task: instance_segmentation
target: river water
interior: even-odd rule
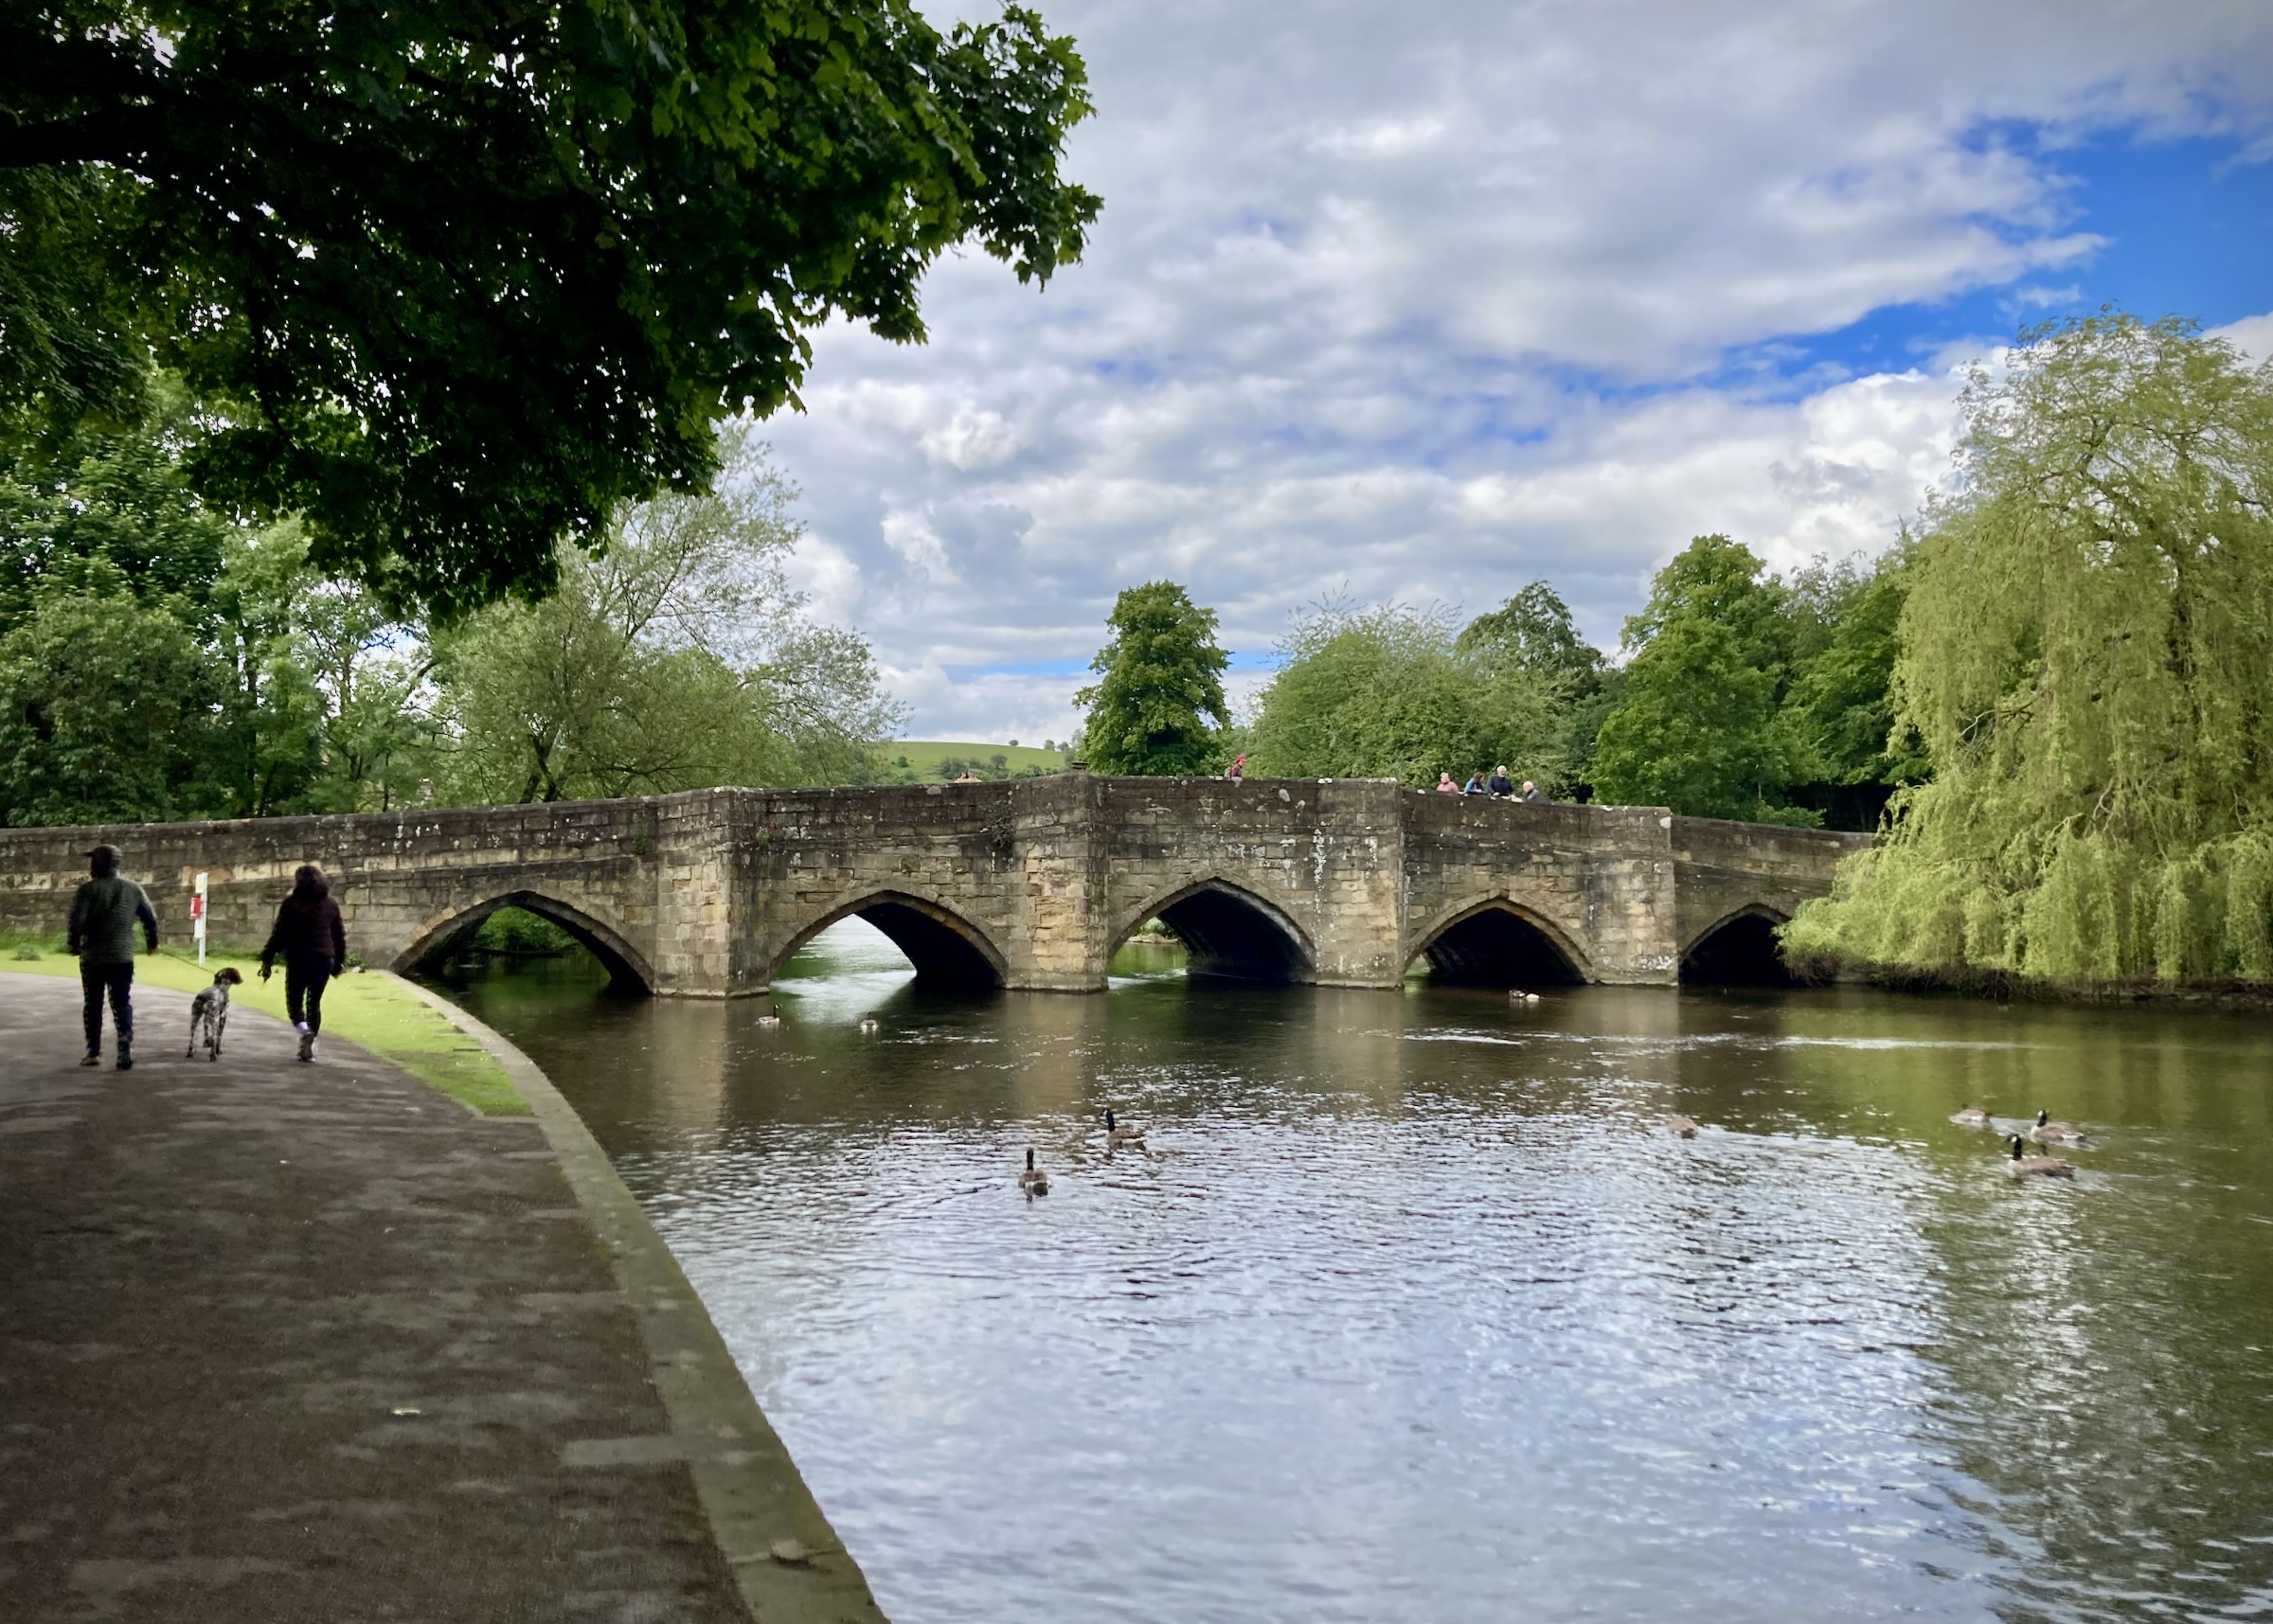
[[[888,942],[855,919],[817,937],[779,987],[781,1024],[762,1027],[763,1002],[612,1001],[579,969],[488,973],[453,990],[537,1059],[582,1112],[699,1290],[761,1401],[895,1624],[997,1624],[1009,1618],[1297,1624],[1537,1620],[2273,1619],[2273,1021],[2196,1011],[2016,1007],[1843,991],[1730,993],[1566,988],[1532,1005],[1416,982],[1400,993],[1188,984],[1172,952],[1126,951],[1106,995],[922,996]],[[2041,1106],[2089,1130],[2071,1182],[2009,1177],[1998,1138],[1950,1120],[1967,1103],[2021,1121]],[[1145,1149],[1107,1150],[1101,1110],[1145,1128]],[[1022,1196],[1015,1172],[1029,1147],[1054,1180],[1047,1197]],[[1704,1124],[1692,1141],[1664,1131],[1673,1111]]]

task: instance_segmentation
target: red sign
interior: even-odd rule
[[[206,907],[206,898],[201,894],[192,894],[189,900],[189,916],[192,920],[200,919],[205,917]]]

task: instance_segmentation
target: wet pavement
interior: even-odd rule
[[[0,973],[0,1590],[9,1620],[727,1620],[748,1616],[653,1380],[653,1356],[602,1243],[535,1119],[482,1119],[359,1050],[328,1040],[319,1063],[299,1065],[284,1026],[241,1009],[220,1064],[180,1058],[188,997],[138,987],[136,1069],[81,1069],[77,985],[59,978]]]

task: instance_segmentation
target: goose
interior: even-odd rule
[[[879,1023],[873,1018],[863,1018],[858,1024],[858,1030],[864,1034],[875,1034],[879,1029]]]
[[[1692,1118],[1685,1115],[1673,1114],[1664,1119],[1665,1128],[1673,1135],[1687,1139],[1695,1137],[1700,1125]]]
[[[1511,1003],[1528,1005],[1535,1005],[1542,1002],[1538,994],[1519,990],[1511,990],[1509,996]]]
[[[1952,1120],[1959,1125],[1973,1128],[1988,1128],[1992,1120],[1985,1109],[1968,1105],[1956,1113]]]
[[[1108,1147],[1133,1146],[1140,1148],[1145,1145],[1145,1133],[1141,1128],[1119,1125],[1112,1108],[1107,1108],[1103,1113],[1103,1121],[1107,1130]]]
[[[2024,1154],[2024,1140],[2017,1133],[2010,1138],[2011,1150],[2008,1169],[2015,1176],[2072,1177],[2075,1169],[2071,1164],[2053,1156]]]
[[[770,1029],[779,1026],[781,1020],[777,1002],[769,996],[768,1003],[768,1012],[758,1017],[756,1023],[759,1027]]]
[[[1029,1197],[1048,1194],[1049,1181],[1047,1173],[1034,1166],[1034,1151],[1029,1148],[1026,1152],[1026,1167],[1019,1178],[1019,1187]]]
[[[2055,1144],[2081,1142],[2085,1137],[2083,1131],[2070,1123],[2049,1120],[2048,1112],[2040,1108],[2031,1135],[2040,1142]]]

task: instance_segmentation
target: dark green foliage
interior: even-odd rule
[[[115,566],[97,558],[50,578],[32,609],[0,637],[0,811],[9,824],[160,821],[190,814],[207,806],[211,787],[203,782],[215,735],[215,669],[188,629],[172,614],[138,602]]]
[[[1114,637],[1091,664],[1101,681],[1078,692],[1074,703],[1089,707],[1083,737],[1089,767],[1098,773],[1155,776],[1205,774],[1221,767],[1216,729],[1229,721],[1222,677],[1229,659],[1215,640],[1216,614],[1194,606],[1183,587],[1168,581],[1157,581],[1121,591],[1108,623]]]
[[[193,618],[205,614],[233,525],[197,499],[181,468],[181,449],[197,436],[198,426],[178,385],[160,384],[149,415],[127,429],[104,431],[84,423],[46,439],[20,442],[15,455],[0,459],[0,629],[29,611],[40,581],[75,562],[99,558],[117,567],[128,588],[146,605],[179,601]]]
[[[1499,609],[1477,616],[1460,632],[1455,643],[1458,651],[1486,659],[1496,669],[1524,673],[1543,680],[1577,682],[1599,676],[1606,665],[1602,652],[1579,637],[1567,605],[1546,581],[1533,581],[1506,601]]]
[[[490,914],[474,934],[471,945],[476,953],[513,957],[548,957],[564,955],[578,945],[569,933],[552,921],[524,909],[508,907]]]
[[[248,528],[210,510],[182,479],[178,447],[196,424],[159,417],[131,431],[102,436],[83,427],[52,447],[24,444],[0,468],[0,824],[383,810],[417,802],[618,794],[733,782],[861,781],[870,776],[869,741],[894,723],[867,649],[852,634],[805,621],[779,568],[796,535],[785,486],[760,463],[742,462],[730,495],[674,497],[625,510],[605,561],[572,554],[561,591],[542,605],[499,604],[467,617],[441,639],[392,616],[367,588],[322,577],[296,524]]]
[[[1898,629],[1908,593],[1914,546],[1906,540],[1870,564],[1804,570],[1792,582],[1800,653],[1787,696],[1787,718],[1799,754],[1798,772],[1806,779],[1840,785],[1894,784],[1926,775],[1922,743],[1906,728],[1898,741],[1891,685],[1899,646]]]
[[[86,422],[116,425],[140,413],[149,355],[137,330],[135,280],[109,227],[115,191],[125,184],[100,168],[0,168],[0,442],[20,442]],[[0,52],[7,50],[7,34],[0,31]]]
[[[1799,760],[1781,712],[1794,645],[1788,589],[1763,573],[1758,557],[1722,535],[1699,536],[1657,574],[1645,611],[1626,622],[1624,645],[1631,651],[1622,701],[1602,724],[1593,771],[1599,799],[1624,804],[1666,805],[1685,814],[1799,823],[1817,822],[1814,812],[1782,805],[1781,791],[1795,777]]]
[[[1081,59],[1027,9],[940,33],[905,0],[660,0],[645,6],[464,0],[320,8],[285,0],[22,0],[0,18],[0,384],[33,420],[126,405],[150,348],[226,423],[195,457],[200,487],[260,511],[302,515],[319,571],[361,577],[394,603],[450,614],[551,584],[561,539],[594,543],[619,504],[708,482],[721,414],[793,402],[809,356],[806,333],[836,316],[901,342],[921,340],[920,277],[940,254],[969,241],[1038,280],[1078,256],[1099,203],[1057,172],[1065,133],[1089,111]]]
[[[1487,700],[1494,762],[1507,761],[1517,780],[1533,779],[1554,794],[1570,794],[1590,780],[1597,735],[1622,690],[1623,673],[1610,668],[1601,651],[1579,637],[1567,605],[1544,580],[1529,584],[1497,610],[1479,616],[1461,631],[1455,648],[1477,668]]]

